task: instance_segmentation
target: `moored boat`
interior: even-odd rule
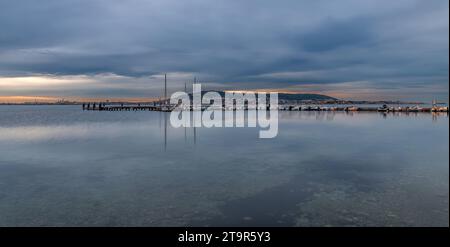
[[[377,110],[380,112],[385,112],[389,111],[389,110],[388,106],[384,104],[383,106],[378,108]]]

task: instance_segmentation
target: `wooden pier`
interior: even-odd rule
[[[96,103],[86,103],[81,105],[83,110],[94,111],[160,111],[169,112],[173,110],[173,107],[169,106],[170,105],[154,104],[116,104]]]
[[[434,107],[430,108],[430,107],[421,108],[417,107],[389,107],[385,106],[381,107],[359,107],[355,106],[347,107],[314,106],[283,105],[279,105],[277,110],[282,111],[324,111],[347,112],[426,112],[430,113],[433,112],[444,112],[448,113],[448,107],[439,107],[441,108]],[[82,109],[90,111],[155,111],[170,112],[177,108],[177,105],[172,105],[162,101],[153,103],[138,103],[134,104],[130,103],[86,103],[82,104]],[[233,111],[240,110],[248,110],[248,106],[240,108],[222,106],[222,110],[228,111],[229,110]],[[207,109],[208,105],[202,105],[200,109],[203,111]],[[184,110],[191,111],[193,110],[192,106],[181,109]],[[265,107],[266,110],[274,110],[269,106]],[[256,108],[255,110],[261,110],[261,108]],[[213,109],[218,110],[220,109]]]
[[[443,104],[433,100],[431,107],[422,107],[418,105],[414,106],[409,106],[397,104],[397,106],[388,106],[386,103],[381,106],[366,106],[354,105],[348,106],[325,104],[327,105],[302,103],[286,102],[273,107],[269,104],[259,106],[258,102],[250,103],[249,101],[245,106],[227,105],[226,101],[222,101],[222,105],[211,110],[233,111],[240,110],[247,110],[251,109],[258,110],[300,111],[324,111],[357,112],[426,112],[430,113],[435,112],[446,112],[448,115],[448,106],[438,106]],[[195,108],[191,102],[190,105],[182,106],[181,103],[175,104],[171,104],[168,97],[167,86],[167,75],[164,73],[164,96],[159,98],[159,100],[151,102],[129,103],[131,102],[100,102],[82,103],[82,110],[93,111],[155,111],[170,112],[179,107],[180,106],[180,110],[189,111],[197,110],[197,109],[202,111],[207,109],[212,105],[204,104]],[[197,82],[196,77],[194,77],[194,84]],[[187,93],[186,83],[185,85],[185,93]]]
[[[355,105],[351,106],[340,106],[313,104],[285,103],[270,107],[270,104],[259,106],[248,103],[247,105],[236,107],[238,106],[229,106],[224,103],[215,110],[231,111],[242,110],[249,110],[249,108],[256,110],[265,110],[294,111],[321,111],[362,112],[429,112],[427,113],[445,112],[448,114],[449,106],[438,106],[443,104],[433,100],[432,107],[408,106],[389,106],[385,104],[381,107],[377,106],[359,106]],[[167,75],[164,73],[164,97],[160,97],[158,101],[142,103],[108,102],[82,103],[82,109],[89,111],[157,111],[170,112],[181,106],[181,110],[191,111],[195,110],[192,104],[185,106],[170,104],[170,100],[167,93]],[[202,105],[197,108],[202,111],[207,109],[210,105]],[[197,83],[196,77],[194,77],[194,84]],[[185,85],[185,93],[187,93],[186,83]]]

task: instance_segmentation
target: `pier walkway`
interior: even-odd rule
[[[83,110],[96,111],[172,111],[173,107],[167,105],[141,104],[118,104],[120,105],[115,104],[95,103],[91,104],[89,103],[87,104],[83,104],[82,107]]]
[[[276,110],[284,111],[336,111],[355,112],[359,111],[364,112],[429,112],[427,113],[436,112],[444,112],[448,113],[448,107],[407,107],[389,107],[385,106],[381,107],[356,107],[358,106],[341,107],[319,106],[279,105]],[[158,103],[139,103],[135,104],[129,103],[121,103],[117,104],[111,103],[88,103],[82,104],[82,109],[92,111],[156,111],[171,112],[178,106],[169,104],[162,104]],[[237,109],[233,106],[232,108],[223,106],[221,110],[248,110],[247,107]],[[204,110],[209,106],[202,105],[201,109]],[[268,106],[267,105],[266,110],[275,110]],[[192,110],[192,106],[185,109],[186,110]]]

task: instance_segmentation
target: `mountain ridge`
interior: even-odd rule
[[[307,101],[312,100],[310,101],[318,100],[316,101],[323,100],[331,100],[335,101],[340,99],[338,99],[327,95],[320,94],[304,93],[278,93],[278,99],[281,100],[292,101],[290,100]],[[206,91],[201,91],[202,98],[205,93],[210,92],[215,92],[219,93],[222,98],[224,98],[226,93],[225,91],[213,90],[204,90]],[[188,94],[192,96],[192,93]]]

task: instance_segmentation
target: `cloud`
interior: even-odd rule
[[[34,1],[0,1],[0,77],[7,78],[43,75],[60,76],[90,76],[87,84],[73,84],[70,88],[73,93],[93,94],[136,95],[151,82],[150,78],[167,73],[189,75],[190,79],[196,75],[218,87],[245,87],[249,88],[282,87],[306,84],[337,84],[352,81],[369,81],[371,86],[400,90],[419,84],[433,88],[444,88],[448,81],[448,38],[449,34],[448,17],[449,1],[373,1],[346,0],[342,1],[220,1],[196,0],[185,1],[165,0],[154,1],[132,0],[128,1],[110,0],[50,0]],[[46,92],[62,93],[63,88],[31,88],[29,94]],[[117,82],[103,75],[107,74],[128,79]],[[3,94],[17,92],[20,86],[8,88]],[[133,87],[128,87],[133,80]]]

